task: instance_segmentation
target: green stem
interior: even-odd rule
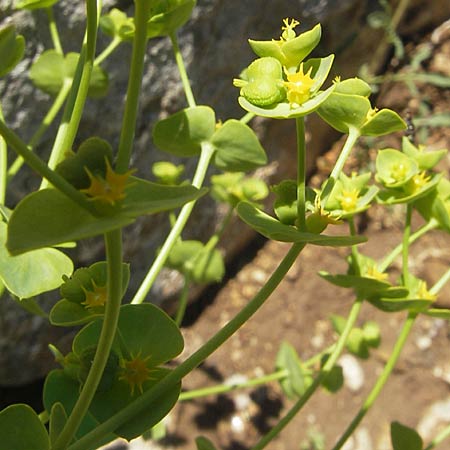
[[[450,279],[450,268],[449,268],[432,287],[429,291],[431,294],[436,295],[444,286]]]
[[[62,177],[50,169],[45,162],[29,149],[25,143],[11,130],[6,125],[3,121],[0,120],[0,133],[6,141],[10,147],[14,149],[26,162],[31,168],[41,176],[46,179],[56,188],[77,204],[88,211],[93,215],[97,215],[96,209],[92,203],[88,201],[87,197],[81,192],[76,189]]]
[[[330,177],[337,181],[349,156],[351,151],[353,148],[357,140],[360,136],[360,133],[358,129],[353,127],[349,127],[349,133],[341,152],[331,173]]]
[[[431,450],[434,448],[446,439],[450,437],[450,425],[449,425],[441,431],[430,443],[424,450]]]
[[[365,401],[363,405],[351,423],[341,437],[332,450],[339,450],[353,433],[377,398],[394,368],[408,337],[418,313],[410,312],[404,324],[390,356],[383,370],[374,387]]]
[[[114,37],[105,49],[95,58],[94,62],[94,66],[96,66],[100,65],[103,61],[107,59],[107,58],[121,43],[122,42],[120,38],[116,37]]]
[[[4,138],[0,135],[0,205],[4,205],[5,201],[7,181],[7,144]],[[0,121],[4,123],[4,118],[2,108],[0,103]]]
[[[297,401],[283,418],[250,450],[260,450],[266,447],[289,423],[304,406],[323,381],[330,372],[343,350],[347,339],[355,323],[360,311],[363,300],[358,298],[355,301],[350,311],[345,327],[336,344],[332,352],[317,376],[301,397]]]
[[[184,392],[181,393],[179,397],[179,401],[185,401],[207,396],[221,394],[240,389],[252,387],[286,378],[288,375],[288,370],[281,370],[276,372],[263,376],[238,383],[217,385],[201,389]]]
[[[53,9],[51,6],[46,8],[47,18],[48,18],[49,26],[50,33],[54,48],[58,53],[62,54],[64,53],[62,48],[60,39],[56,23],[54,17]]]
[[[131,303],[136,304],[142,303],[150,290],[156,278],[163,266],[173,246],[178,239],[190,215],[195,204],[195,200],[184,205],[162,247],[155,259],[150,269],[134,297]],[[205,178],[209,163],[213,155],[215,150],[210,144],[205,142],[202,146],[200,157],[192,183],[194,187],[200,188]]]
[[[297,226],[300,231],[306,231],[306,211],[305,207],[306,201],[306,158],[305,135],[305,129],[304,118],[302,117],[296,119],[297,150]]]
[[[208,241],[205,246],[208,250],[212,250],[217,245],[226,229],[232,217],[234,212],[234,208],[230,206],[229,210],[228,211],[223,219],[221,224],[219,228],[211,237]]]
[[[247,112],[240,120],[240,122],[246,124],[255,117],[255,113],[249,112]]]
[[[58,437],[51,450],[65,450],[68,446],[87,412],[103,374],[110,352],[116,332],[119,316],[122,294],[122,237],[121,230],[116,230],[105,234],[105,240],[108,269],[108,300],[106,305],[102,328],[93,362],[86,380],[70,415],[61,433]]]
[[[406,206],[406,215],[405,224],[402,243],[402,270],[403,284],[408,286],[409,270],[409,244],[411,233],[411,229],[412,207],[409,203]]]
[[[66,79],[63,84],[58,94],[49,110],[43,120],[41,124],[31,138],[28,144],[28,147],[33,150],[39,142],[42,136],[46,131],[49,127],[62,107],[70,91],[71,87],[71,82]],[[8,173],[9,181],[19,170],[24,162],[23,157],[17,157],[13,164],[9,168]]]
[[[180,75],[183,87],[189,107],[195,107],[196,105],[195,99],[192,90],[186,70],[181,52],[179,46],[177,36],[175,31],[169,35],[172,43],[174,55],[178,68]]]
[[[64,156],[64,154],[67,150],[72,148],[75,137],[78,130],[87,96],[95,57],[99,14],[97,2],[101,0],[86,0],[86,6],[87,23],[86,28],[86,38],[82,48],[69,95],[58,132],[53,146],[48,164],[50,168],[54,169]],[[41,189],[47,187],[48,182],[45,179],[41,184]]]
[[[190,278],[188,275],[184,275],[184,283],[180,296],[178,304],[177,315],[176,313],[175,323],[176,323],[178,327],[180,327],[185,313],[188,301],[189,292],[190,284]]]
[[[294,243],[267,282],[249,303],[230,321],[184,362],[165,377],[156,385],[148,390],[141,396],[109,419],[81,438],[75,443],[69,446],[67,450],[84,450],[93,446],[104,436],[139,414],[152,402],[177,383],[200,364],[237,331],[264,303],[283,279],[306,244]]]
[[[392,250],[384,259],[378,266],[378,269],[383,272],[392,264],[396,257],[402,253],[403,243],[401,243]],[[426,233],[431,230],[436,229],[439,225],[436,220],[433,219],[410,236],[409,241],[409,245],[410,245]]]
[[[351,247],[352,261],[353,265],[353,269],[356,275],[360,275],[359,256],[359,252],[356,244]],[[353,216],[352,218],[351,216],[348,221],[351,235],[356,236],[357,234]]]
[[[129,76],[125,108],[118,151],[116,167],[117,172],[124,173],[128,170],[134,140],[141,88],[144,66],[144,62],[147,46],[147,23],[152,2],[145,0],[135,0],[135,31]]]

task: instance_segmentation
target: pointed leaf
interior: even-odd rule
[[[0,77],[4,76],[14,68],[23,57],[25,46],[25,41],[22,35],[16,35],[16,34],[14,25],[8,25],[0,30]]]
[[[197,107],[187,108],[178,112],[167,118],[157,122],[153,130],[153,139],[156,146],[162,150],[176,155],[185,157],[194,156],[200,153],[202,142],[208,141],[214,133],[216,121],[214,112],[210,107],[204,106],[195,106]]]
[[[6,288],[13,294],[21,299],[28,298],[55,289],[60,286],[63,275],[70,275],[73,270],[73,264],[70,258],[60,251],[52,248],[45,248],[33,251],[17,256],[11,256],[8,252],[5,245],[6,241],[7,226],[4,222],[0,222],[0,278],[3,282]]]
[[[15,8],[20,9],[26,9],[31,10],[48,8],[52,6],[60,0],[19,0],[15,2]]]
[[[227,121],[220,127],[215,132],[211,139],[211,144],[217,149],[214,158],[214,164],[221,170],[230,172],[249,171],[261,166],[267,164],[267,158],[264,150],[252,129],[238,120],[231,119]]]
[[[52,405],[50,416],[49,433],[52,446],[56,441],[67,421],[67,415],[62,404],[58,402]]]
[[[374,114],[364,125],[360,130],[361,136],[380,136],[394,132],[406,129],[406,125],[402,118],[398,114],[393,111],[389,109],[382,109]]]
[[[393,450],[422,450],[423,446],[423,442],[419,434],[413,429],[405,426],[398,422],[391,422],[391,441],[393,446]]]
[[[361,236],[330,236],[298,231],[295,227],[283,224],[274,218],[263,212],[252,205],[244,202],[240,202],[237,207],[237,212],[241,219],[261,234],[267,238],[284,242],[300,242],[309,243],[313,245],[328,246],[344,246],[357,244],[367,240]]]
[[[1,444],[2,448],[12,450],[48,450],[50,447],[49,437],[45,428],[38,416],[32,408],[25,404],[14,404],[0,411],[0,428]]]

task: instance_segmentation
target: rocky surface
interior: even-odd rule
[[[180,43],[198,103],[212,104],[219,118],[239,117],[243,114],[235,101],[237,92],[230,82],[253,57],[246,40],[249,36],[255,38],[278,37],[281,18],[300,17],[305,30],[320,20],[325,30],[319,53],[324,54],[334,51],[343,56],[336,68],[344,75],[358,65],[376,43],[378,34],[366,33],[365,16],[379,4],[375,1],[346,0],[341,2],[306,0],[272,0],[262,8],[259,0],[240,1],[199,0],[191,21],[180,32]],[[26,56],[9,77],[0,82],[0,95],[6,120],[25,140],[29,139],[51,103],[49,97],[35,89],[27,77],[27,72],[34,58],[51,45],[44,12],[15,12],[11,1],[0,0],[0,23],[14,22],[27,41]],[[49,327],[43,319],[32,317],[6,299],[0,303],[1,328],[0,333],[0,385],[15,385],[25,383],[44,375],[52,364],[52,358],[47,350],[47,342],[56,341],[63,335],[62,331]],[[153,147],[151,141],[151,128],[155,121],[184,107],[185,103],[168,39],[156,39],[150,43],[142,93],[133,165],[138,168],[139,174],[147,178],[153,161],[168,158]],[[127,80],[126,71],[130,56],[130,46],[124,45],[103,64],[111,78],[108,98],[89,101],[76,142],[95,134],[117,145]],[[166,219],[160,216],[140,220],[126,232],[126,259],[132,262],[131,293],[144,275],[154,252],[165,236]],[[255,126],[268,152],[271,164],[259,174],[270,181],[291,174],[295,138],[293,123],[255,121]],[[84,5],[82,1],[63,0],[56,5],[55,13],[65,51],[77,51],[84,31]],[[202,238],[213,230],[222,213],[214,208],[211,200],[205,199],[190,223],[185,235],[194,238]],[[311,119],[315,136],[309,136],[310,154],[308,161],[310,169],[314,166],[315,158],[327,146],[334,135],[328,129],[320,128]],[[173,273],[165,272],[152,291],[151,300],[159,302],[178,291],[179,282]],[[103,245],[99,239],[81,242],[75,255],[79,265],[88,264],[103,255]],[[8,193],[7,205],[13,207],[22,196],[37,185],[39,180],[25,170],[23,175]],[[229,232],[224,250],[230,259],[252,236],[235,225]],[[426,13],[411,31],[436,23],[448,12],[433,5],[426,8]],[[48,154],[55,128],[53,127],[44,137],[37,150],[43,156]],[[107,0],[103,2],[106,9],[117,5],[131,14],[132,2]],[[42,300],[43,307],[48,308],[54,299]],[[99,49],[107,44],[106,38],[100,37]],[[415,0],[412,4],[422,5],[429,2]],[[189,162],[187,171],[191,171],[195,162]]]

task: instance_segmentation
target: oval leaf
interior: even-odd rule
[[[393,450],[422,450],[423,446],[423,442],[419,434],[413,429],[405,426],[398,422],[391,422],[391,441],[393,446]]]
[[[153,130],[153,137],[155,145],[162,150],[176,155],[185,157],[194,156],[200,153],[202,142],[209,141],[215,130],[215,113],[210,107],[204,106],[197,106],[182,110],[167,118],[157,122]]]
[[[252,129],[248,126],[237,120],[232,119],[227,121],[220,127],[217,130],[212,137],[211,142],[216,149],[214,160],[214,164],[220,169],[224,171],[237,172],[241,171],[246,172],[267,164],[267,157],[264,150]]]
[[[48,450],[50,447],[49,437],[44,426],[35,412],[30,406],[23,404],[15,404],[3,409],[0,413],[0,425],[1,445],[3,449],[18,450]]]
[[[0,77],[4,76],[14,68],[23,57],[25,46],[25,41],[22,35],[16,35],[16,34],[14,25],[10,25],[0,29]]]
[[[13,294],[21,299],[29,298],[42,293],[58,288],[61,284],[63,275],[69,276],[73,271],[73,264],[70,258],[60,251],[52,248],[45,248],[33,251],[17,256],[11,256],[8,252],[5,245],[6,241],[7,227],[6,223],[0,222],[0,276],[6,288]]]

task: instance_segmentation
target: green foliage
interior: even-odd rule
[[[30,406],[23,404],[14,404],[0,411],[0,434],[2,438],[2,447],[17,450],[49,450],[50,446],[49,437],[45,428],[38,416]]]
[[[391,422],[391,441],[393,446],[393,450],[423,450],[423,442],[419,434],[415,430],[404,425],[398,422]]]
[[[49,8],[51,7],[59,1],[57,0],[16,0],[15,3],[15,8],[20,9],[26,9],[31,10]]]
[[[30,71],[30,77],[35,86],[47,93],[53,95],[57,95],[65,83],[71,83],[74,77],[77,64],[78,64],[79,54],[75,53],[69,53],[65,56],[55,50],[47,50],[41,54],[37,60],[33,64]],[[106,73],[98,66],[94,65],[89,87],[89,96],[96,98],[104,96],[108,89],[108,78]]]
[[[14,68],[23,57],[25,46],[25,41],[23,36],[16,34],[14,25],[9,25],[0,29],[0,77],[4,76]]]
[[[203,436],[202,436],[195,438],[196,447],[197,445],[197,450],[216,450],[216,448],[210,440]]]

